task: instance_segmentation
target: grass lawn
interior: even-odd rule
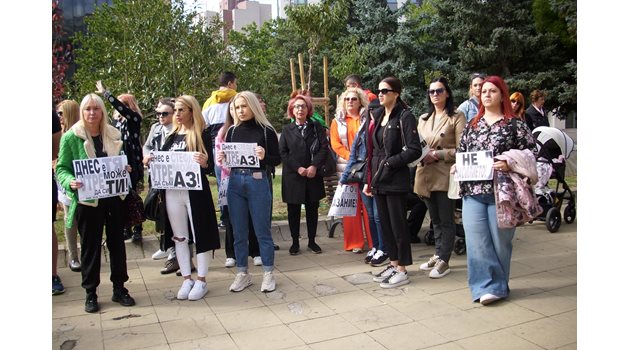
[[[281,175],[276,175],[273,181],[273,197],[272,220],[287,220],[287,209],[286,204],[282,202],[281,189]],[[55,223],[55,228],[59,243],[60,242],[65,242],[63,227],[63,209],[59,208],[57,215],[57,220]],[[218,191],[216,183],[216,178],[212,177],[208,177],[212,193],[213,198],[215,201],[215,209],[219,210],[216,204],[218,196]],[[156,234],[154,222],[148,220],[143,223],[143,235]],[[570,187],[572,191],[576,191],[577,187],[577,176],[568,176],[564,179]],[[329,205],[327,199],[320,200],[319,214],[324,216],[328,213]],[[555,189],[556,180],[549,180],[549,187]],[[145,186],[145,190],[140,194],[143,200],[147,192],[147,187]],[[217,221],[219,217],[219,212],[217,212]],[[147,183],[145,178],[145,184]]]

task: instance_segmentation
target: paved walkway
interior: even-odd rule
[[[563,223],[558,233],[550,234],[541,221],[518,228],[515,240],[510,285],[512,292],[509,299],[487,306],[471,302],[466,279],[466,256],[452,255],[452,273],[441,280],[430,280],[426,272],[418,271],[418,264],[433,254],[433,248],[421,243],[412,245],[414,266],[409,268],[411,283],[400,288],[384,290],[371,280],[370,274],[381,270],[362,263],[363,255],[342,251],[343,237],[327,238],[325,223],[320,222],[318,242],[324,251],[318,256],[304,251],[298,256],[289,256],[290,235],[286,224],[274,224],[274,241],[282,247],[276,254],[277,291],[266,294],[259,292],[263,272],[250,261],[250,271],[254,277],[254,285],[238,294],[227,291],[235,275],[235,268],[223,268],[224,252],[219,250],[207,276],[210,291],[202,301],[176,301],[175,295],[181,283],[181,276],[159,274],[164,262],[151,260],[150,256],[157,248],[157,240],[145,238],[143,247],[127,244],[129,280],[126,286],[138,304],[130,309],[111,302],[111,285],[108,264],[104,259],[99,290],[100,313],[88,314],[84,312],[84,291],[80,286],[80,274],[63,267],[59,271],[67,293],[52,298],[52,349],[122,350],[127,349],[176,350],[185,349],[432,349],[577,349],[577,223],[571,224]]]

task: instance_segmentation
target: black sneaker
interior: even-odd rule
[[[416,235],[414,235],[410,237],[410,243],[421,243],[421,238]]]
[[[85,306],[85,311],[88,313],[95,313],[99,311],[99,306],[97,301],[97,297],[96,293],[87,293],[86,297]]]
[[[389,258],[387,254],[380,250],[378,250],[374,255],[370,263],[371,266],[382,266],[387,260]]]
[[[168,274],[177,272],[178,269],[179,271],[179,265],[176,257],[169,259],[165,262],[165,266],[160,271],[161,274]]]
[[[125,288],[115,288],[113,292],[112,299],[110,299],[114,302],[118,302],[123,306],[131,306],[135,305],[135,301],[129,294],[127,289]]]
[[[192,260],[191,262],[191,273],[192,273],[196,272],[196,268],[195,267],[192,263]],[[180,270],[176,272],[176,276],[177,276],[181,277],[182,275],[181,270]]]
[[[139,232],[134,232],[131,238],[133,243],[140,243],[142,240],[142,234]]]
[[[299,243],[293,243],[290,248],[289,251],[290,255],[297,255],[299,252]]]
[[[274,250],[277,251],[280,249],[279,245],[278,245],[274,243]]]
[[[318,244],[314,243],[316,242],[312,242],[308,244],[308,248],[315,254],[319,254],[323,252],[322,251]]]
[[[126,240],[131,239],[133,235],[130,229],[124,228],[123,231],[123,239]]]
[[[59,295],[64,293],[65,292],[65,288],[62,283],[60,278],[56,275],[52,275],[52,295]]]

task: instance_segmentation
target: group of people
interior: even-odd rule
[[[308,93],[294,93],[288,102],[287,117],[280,138],[266,116],[262,97],[250,91],[237,92],[236,75],[227,71],[220,76],[220,86],[202,107],[192,95],[160,99],[155,111],[158,121],[152,127],[141,149],[140,126],[142,114],[133,95],[125,94],[114,97],[99,80],[96,93],[87,94],[80,103],[65,100],[56,107],[63,130],[55,170],[59,191],[55,196],[63,203],[65,232],[71,270],[82,272],[82,286],[86,291],[85,312],[98,312],[96,289],[100,282],[101,239],[104,227],[109,251],[113,290],[112,301],[128,306],[136,304],[123,284],[128,280],[124,239],[141,240],[141,227],[125,227],[123,208],[124,195],[80,201],[76,191],[84,185],[74,174],[73,160],[120,155],[127,155],[132,190],[143,191],[143,166],[152,167],[153,151],[192,152],[192,158],[201,167],[201,190],[164,189],[159,191],[166,209],[159,250],[153,255],[154,259],[169,257],[162,274],[179,270],[183,280],[176,299],[199,300],[208,293],[206,278],[212,257],[210,252],[220,248],[219,227],[225,227],[226,268],[236,266],[236,275],[229,291],[239,292],[253,284],[247,261],[250,255],[263,272],[261,292],[275,291],[274,260],[276,247],[271,236],[272,177],[275,167],[282,163],[282,200],[286,203],[292,242],[289,254],[300,254],[300,208],[305,207],[308,250],[315,254],[323,252],[316,240],[319,201],[325,197],[323,168],[330,151],[335,153],[340,185],[353,185],[360,194],[356,215],[344,217],[344,250],[361,253],[367,241],[368,251],[364,261],[374,266],[388,265],[372,278],[383,288],[393,288],[409,283],[407,267],[412,265],[410,228],[408,223],[409,193],[413,193],[429,211],[435,235],[435,254],[419,266],[433,278],[442,278],[450,272],[449,263],[455,236],[455,201],[447,196],[450,175],[456,171],[455,152],[491,150],[495,156],[512,149],[536,151],[528,124],[512,108],[518,97],[508,95],[507,86],[500,77],[476,75],[471,78],[471,97],[456,109],[451,89],[445,77],[433,79],[427,91],[429,110],[417,119],[401,97],[403,89],[401,80],[390,76],[381,80],[375,93],[362,89],[358,75],[347,76],[329,132],[315,116],[313,103]],[[460,182],[460,193],[463,203],[463,222],[466,233],[469,284],[474,300],[485,304],[507,297],[513,228],[499,228],[496,220],[492,180]],[[223,143],[253,143],[257,166],[227,166]],[[215,215],[215,204],[206,175],[214,175],[226,194],[219,221]],[[358,162],[366,163],[361,180],[348,183],[350,169]],[[53,294],[64,292],[53,263]],[[107,110],[100,94],[114,107],[114,126],[109,124]],[[496,171],[511,171],[509,162],[497,160],[493,166]],[[77,252],[77,231],[81,241],[81,257]],[[422,157],[415,169],[407,165]],[[542,113],[542,103],[534,106],[536,112]],[[193,250],[196,257],[197,268],[192,264]],[[57,203],[54,199],[53,222]]]

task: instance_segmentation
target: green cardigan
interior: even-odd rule
[[[75,179],[73,161],[80,159],[96,158],[95,148],[91,138],[88,134],[81,120],[62,136],[60,144],[60,148],[56,168],[56,174],[58,182],[66,191],[67,195],[71,201],[67,215],[65,219],[65,227],[71,228],[78,203],[94,207],[98,206],[98,199],[94,200],[79,201],[77,190],[72,190],[69,183]],[[120,132],[114,127],[106,124],[101,133],[104,149],[108,156],[113,156],[120,155],[123,143],[120,139]],[[124,199],[124,194],[120,197]]]

